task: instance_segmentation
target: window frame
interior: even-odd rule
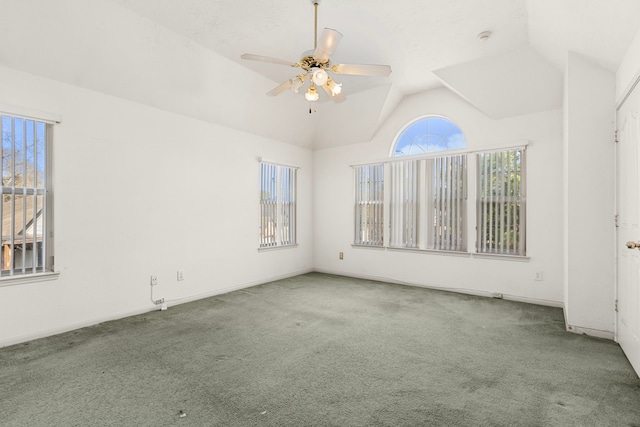
[[[527,234],[527,179],[526,175],[527,161],[526,146],[489,150],[485,150],[476,153],[476,204],[477,208],[476,217],[476,254],[480,256],[513,257],[527,258],[526,240]],[[493,181],[493,177],[487,178],[481,174],[493,166],[493,157],[501,156],[500,165],[495,164],[495,170],[499,169],[504,173],[504,155],[508,156],[513,152],[515,169],[510,167],[508,171],[509,175],[515,170],[517,177],[517,186],[505,181],[502,173],[501,189],[497,191],[492,191],[487,200],[486,188],[489,181]],[[504,220],[495,221],[495,230],[491,225],[487,228],[482,226],[483,221],[494,222],[494,217],[487,205],[492,204],[500,204],[500,216],[506,218],[506,225]],[[499,224],[501,234],[506,233],[506,246],[504,237],[499,243],[499,247],[492,248],[493,242],[491,237],[497,237]],[[493,156],[489,166],[482,167],[482,157],[488,155]],[[487,231],[490,235],[488,246],[483,236]],[[512,210],[504,207],[504,204],[518,205]],[[517,228],[513,233],[508,232],[510,227]],[[519,157],[516,163],[515,152],[519,153]],[[509,237],[513,234],[513,242]],[[504,194],[506,185],[506,192],[511,194]],[[488,213],[490,218],[485,218]],[[517,217],[517,227],[515,223]]]
[[[389,152],[389,158],[406,158],[415,156],[419,157],[427,155],[426,156],[438,155],[442,153],[454,153],[458,151],[467,152],[468,147],[465,134],[455,121],[444,115],[433,114],[423,115],[415,118],[402,127],[395,136]],[[397,146],[405,132],[422,121],[427,121],[431,119],[439,119],[447,121],[462,134],[464,141],[464,147],[460,148],[449,148],[442,150],[433,150],[431,151],[427,150],[421,153],[407,154],[396,155],[397,151]]]
[[[382,244],[374,245],[362,244],[357,240],[358,222],[354,221],[354,247],[377,247],[384,250],[409,251],[434,254],[498,259],[518,261],[528,261],[526,246],[527,225],[526,221],[527,211],[526,152],[529,142],[525,140],[513,145],[507,145],[483,149],[470,149],[465,141],[465,148],[458,148],[427,152],[419,154],[395,155],[399,139],[408,128],[423,119],[435,117],[447,120],[464,136],[461,128],[449,118],[439,115],[424,115],[411,121],[399,131],[393,141],[388,158],[381,160],[350,164],[355,173],[357,167],[380,163],[384,168],[384,178],[385,198],[382,202],[381,211],[384,215],[383,236]],[[519,233],[524,249],[520,251],[502,251],[484,252],[479,250],[481,217],[478,207],[479,203],[480,157],[483,152],[508,152],[518,150],[522,153],[521,162],[520,182],[523,199],[519,202]],[[431,178],[425,179],[426,175],[431,174],[434,168],[427,165],[430,161],[436,162],[440,158],[451,158],[463,155],[464,161],[461,192],[458,197],[445,200],[452,205],[456,205],[451,214],[462,217],[460,227],[455,233],[456,242],[462,237],[462,243],[456,247],[449,245],[432,245],[434,237],[437,239],[439,235],[433,236],[424,229],[429,223],[432,213],[436,216],[443,213],[432,212],[438,200],[431,200],[432,192],[428,187],[435,183]],[[418,205],[410,218],[415,224],[411,231],[413,238],[408,244],[405,238],[399,239],[399,230],[394,237],[394,216],[406,214],[397,206],[402,197],[397,194],[392,181],[396,179],[393,163],[401,162],[416,162],[419,170],[414,173],[414,179],[419,181],[412,200]]]
[[[42,246],[43,258],[41,267],[15,267],[15,261],[13,257],[15,253],[14,246],[18,240],[14,229],[10,234],[12,239],[11,268],[0,272],[0,287],[14,285],[26,282],[36,282],[56,279],[60,273],[55,271],[54,257],[55,253],[54,236],[53,167],[53,145],[55,125],[61,123],[61,119],[57,115],[35,111],[19,107],[0,105],[0,116],[11,119],[11,139],[12,153],[15,153],[15,125],[16,119],[23,121],[23,131],[27,129],[27,123],[32,122],[34,134],[33,141],[36,146],[37,135],[35,134],[38,124],[44,125],[44,137],[43,170],[44,185],[40,188],[30,188],[25,185],[21,187],[0,185],[0,192],[4,195],[16,195],[31,196],[42,195],[42,203],[43,207],[42,220],[38,220],[36,213],[32,226],[37,227],[39,222],[42,227]],[[23,212],[23,232],[27,229],[26,214]],[[24,135],[23,149],[27,146],[26,135]],[[12,202],[12,216],[15,216],[15,206]],[[18,244],[25,244],[26,236]]]
[[[408,158],[400,156],[389,162],[390,175],[389,184],[389,248],[406,249],[467,253],[467,227],[466,223],[467,211],[467,153],[441,155],[430,154],[421,158]]]
[[[354,236],[353,245],[364,247],[383,247],[385,243],[384,223],[385,213],[385,201],[384,197],[385,189],[385,172],[384,163],[369,164],[353,166],[354,186],[355,191],[354,198]],[[364,216],[372,219],[362,221]],[[363,179],[365,176],[369,179],[365,182]],[[365,235],[372,236],[368,238],[364,238]]]
[[[259,177],[259,186],[260,194],[258,249],[260,251],[289,248],[298,246],[297,237],[297,184],[299,167],[286,165],[260,160]],[[270,240],[264,233],[265,228],[272,230],[268,236],[273,236]],[[264,197],[267,193],[271,197]],[[285,223],[284,217],[288,218]],[[266,182],[271,179],[271,183]]]

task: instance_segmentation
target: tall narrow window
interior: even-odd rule
[[[296,223],[296,184],[297,168],[262,162],[260,166],[260,239],[259,246],[263,248],[285,246],[292,246],[297,244]]]
[[[355,183],[355,229],[354,244],[361,245],[381,246],[383,243],[383,211],[384,169],[382,164],[375,164],[354,167]]]
[[[525,148],[518,148],[502,151],[478,153],[478,198],[477,203],[478,231],[477,252],[482,253],[525,256],[526,252],[525,239]]]
[[[0,212],[2,223],[0,234],[2,247],[1,272],[2,276],[33,274],[52,270],[52,246],[49,238],[51,234],[50,183],[49,153],[50,149],[50,125],[39,121],[3,115],[1,119],[2,149],[2,181],[1,185],[2,201]]]

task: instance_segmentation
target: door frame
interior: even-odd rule
[[[624,242],[619,241],[618,225],[619,213],[618,209],[619,201],[619,181],[618,176],[619,166],[618,155],[619,147],[618,143],[619,133],[619,113],[625,103],[635,90],[640,91],[640,68],[635,74],[633,79],[616,103],[614,115],[615,125],[615,158],[614,163],[615,185],[614,198],[615,210],[614,243],[614,258],[615,262],[614,275],[614,303],[615,309],[614,314],[615,318],[614,327],[614,338],[615,342],[619,343],[619,327],[620,317],[618,308],[619,304],[619,275],[618,273],[620,260],[619,255],[621,249],[620,244]]]

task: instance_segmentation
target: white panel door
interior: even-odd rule
[[[618,214],[617,241],[618,264],[617,269],[617,304],[618,308],[617,317],[617,339],[634,368],[640,374],[640,246],[639,205],[640,201],[639,192],[639,177],[638,168],[640,164],[639,158],[640,112],[640,87],[637,87],[618,111],[617,120],[618,139],[617,150],[617,210]]]

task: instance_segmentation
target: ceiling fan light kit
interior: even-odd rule
[[[304,73],[291,78],[270,91],[266,95],[275,96],[289,89],[298,94],[307,80],[310,84],[305,94],[305,99],[310,102],[316,102],[319,98],[317,87],[322,87],[329,97],[336,102],[342,102],[346,99],[342,94],[342,84],[335,81],[329,73],[348,75],[387,77],[391,72],[390,65],[350,64],[331,64],[330,58],[342,37],[342,33],[330,28],[324,28],[318,41],[317,24],[317,11],[320,0],[310,0],[314,7],[314,50],[304,53],[301,59],[296,63],[276,58],[250,54],[242,54],[241,59],[258,61],[290,66],[303,69]]]

